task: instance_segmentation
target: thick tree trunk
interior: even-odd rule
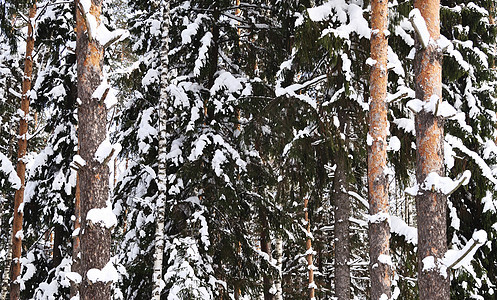
[[[447,250],[446,223],[446,195],[427,189],[422,186],[428,174],[434,172],[441,176],[445,174],[443,149],[444,141],[444,121],[442,117],[435,116],[433,112],[429,112],[422,109],[416,116],[416,133],[417,161],[416,178],[420,189],[416,197],[416,201],[418,232],[418,282],[420,299],[428,299],[432,300],[449,299],[449,278],[441,275],[437,267],[433,268],[424,268],[424,262],[433,258],[435,263],[444,256]],[[426,102],[434,96],[441,100],[442,94],[442,52],[436,42],[429,42],[425,49],[417,36],[416,41],[416,53],[414,63],[416,98]],[[440,36],[440,0],[416,0],[414,6],[418,8],[426,23],[431,39],[437,41]]]
[[[80,299],[84,300],[97,299],[110,299],[110,283],[99,280],[92,282],[88,276],[88,271],[92,269],[102,269],[109,263],[111,242],[110,229],[100,223],[94,224],[87,220],[87,213],[93,209],[105,208],[109,199],[109,168],[105,162],[101,163],[94,158],[95,153],[99,146],[106,139],[107,111],[104,102],[91,96],[102,81],[103,59],[103,46],[95,39],[89,39],[83,9],[76,0],[77,7],[76,18],[77,42],[76,52],[77,56],[78,94],[81,103],[78,109],[78,118],[79,122],[78,131],[79,149],[81,157],[86,161],[86,165],[80,168],[79,172],[81,215],[81,242],[80,246],[81,260],[81,270],[82,281],[80,285]],[[92,0],[89,12],[100,24],[102,0]]]
[[[74,223],[74,230],[77,234],[73,236],[72,262],[71,269],[72,272],[80,273],[81,269],[80,268],[80,235],[81,225],[80,196],[80,192],[79,173],[76,180],[75,200],[74,207],[74,214],[75,218]],[[77,295],[79,291],[79,283],[71,281],[70,294],[72,298]]]
[[[389,222],[388,181],[386,176],[387,160],[387,155],[386,151],[388,130],[387,109],[386,99],[387,93],[387,56],[388,42],[386,33],[388,28],[388,0],[372,0],[371,25],[372,29],[371,44],[371,57],[375,62],[371,69],[370,80],[370,88],[371,98],[369,115],[368,158],[368,170],[369,212],[372,217],[369,223],[370,261],[371,287],[371,299],[376,300],[385,295],[389,298],[391,297],[391,273],[389,244],[390,232]]]
[[[168,58],[169,46],[169,30],[171,22],[170,17],[170,8],[169,1],[165,1],[163,4],[162,44],[161,55],[161,91],[159,107],[159,155],[158,178],[158,195],[156,209],[157,213],[155,238],[154,269],[153,279],[154,283],[154,289],[152,293],[152,299],[156,300],[160,300],[161,291],[164,285],[162,278],[162,272],[164,245],[164,233],[165,205],[167,198],[167,130],[167,89],[169,82],[169,62]]]
[[[24,72],[22,87],[21,108],[24,115],[20,120],[19,130],[18,151],[17,156],[18,160],[17,165],[17,174],[21,181],[21,187],[15,192],[13,218],[12,243],[11,284],[10,295],[10,299],[20,299],[20,286],[17,279],[21,272],[20,260],[22,252],[22,240],[23,236],[22,231],[23,215],[22,204],[24,199],[25,179],[25,173],[26,167],[24,159],[27,151],[27,139],[28,125],[27,121],[29,113],[29,93],[31,88],[33,65],[32,55],[34,47],[34,26],[33,22],[37,10],[36,1],[30,9],[29,14],[28,33],[26,43],[26,48]]]
[[[345,151],[344,154],[337,156],[333,187],[333,193],[335,201],[335,216],[334,231],[335,237],[334,241],[335,247],[335,297],[340,300],[350,300],[350,295],[351,283],[349,262],[350,258],[350,241],[349,228],[350,206],[350,201],[349,196],[346,192],[348,188],[347,171],[347,159]]]
[[[315,297],[315,288],[314,275],[313,254],[311,234],[311,228],[308,209],[308,205],[309,199],[305,197],[304,202],[304,207],[306,227],[307,234],[306,245],[306,253],[308,268],[308,278],[309,286],[308,284],[309,294],[309,299],[313,300]]]

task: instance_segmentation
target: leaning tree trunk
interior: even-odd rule
[[[92,275],[102,269],[109,263],[110,255],[111,240],[109,224],[97,221],[97,217],[92,219],[96,224],[86,218],[91,210],[94,216],[109,217],[112,212],[107,206],[109,199],[109,168],[107,164],[107,159],[104,161],[95,159],[95,153],[101,144],[106,139],[107,111],[103,99],[94,98],[93,93],[102,82],[103,60],[104,47],[94,37],[95,33],[88,30],[86,21],[95,18],[98,26],[100,24],[102,0],[92,0],[88,12],[84,6],[76,0],[76,20],[77,42],[76,50],[77,58],[78,94],[81,103],[78,109],[78,135],[80,156],[85,160],[86,164],[79,169],[81,228],[80,245],[81,263],[80,268],[82,279],[80,286],[80,299],[84,300],[97,299],[110,299],[110,284],[105,279],[89,276],[88,271],[92,270]]]
[[[388,0],[372,0],[371,25],[372,29],[371,44],[371,57],[373,61],[370,77],[370,88],[371,98],[369,115],[368,152],[368,173],[369,211],[371,218],[369,224],[370,262],[371,286],[371,300],[378,300],[384,295],[389,299],[391,295],[391,277],[389,241],[390,236],[388,190],[388,181],[386,175],[387,162],[386,143],[388,132],[387,107],[386,99],[387,93],[387,57],[388,41],[387,37],[388,21]]]
[[[422,109],[416,114],[416,136],[417,156],[416,179],[420,188],[416,198],[418,233],[418,282],[420,299],[436,300],[441,299],[449,299],[449,278],[441,275],[437,267],[433,268],[424,268],[425,263],[432,259],[436,264],[438,259],[442,258],[447,250],[446,223],[446,195],[422,186],[428,174],[433,172],[441,176],[444,176],[444,121],[442,117],[437,117],[433,112]],[[431,38],[425,48],[418,37],[416,37],[416,53],[414,61],[415,85],[416,98],[426,102],[436,97],[441,100],[442,94],[442,52],[436,42],[440,36],[440,0],[416,0],[414,5],[420,12],[426,23],[427,28]]]
[[[334,233],[335,237],[334,241],[335,247],[335,297],[339,300],[349,300],[350,298],[351,281],[349,259],[350,261],[350,238],[349,231],[350,201],[349,196],[347,193],[347,159],[346,154],[343,150],[341,155],[337,155],[336,167],[335,171],[333,187],[333,192],[335,203],[335,216]]]
[[[22,240],[23,236],[22,232],[23,214],[22,204],[24,199],[25,179],[25,175],[26,165],[24,160],[27,150],[27,141],[29,106],[29,93],[31,89],[32,74],[33,68],[33,60],[32,55],[34,47],[34,19],[36,15],[37,7],[35,1],[29,12],[28,31],[26,42],[26,49],[21,101],[21,109],[24,115],[20,120],[19,130],[18,151],[17,174],[21,181],[21,187],[15,192],[13,218],[12,243],[11,284],[10,295],[10,299],[20,299],[20,284],[16,279],[20,276],[21,270],[20,260],[22,251]]]
[[[162,272],[164,245],[164,233],[165,205],[167,198],[167,139],[167,133],[166,129],[167,119],[167,88],[169,81],[169,62],[168,58],[169,46],[169,30],[171,22],[170,17],[170,6],[169,1],[165,1],[163,5],[162,43],[161,56],[161,90],[159,102],[159,139],[158,194],[156,209],[157,213],[156,225],[154,263],[153,276],[154,288],[152,294],[152,299],[156,300],[160,300],[160,296],[163,285]]]

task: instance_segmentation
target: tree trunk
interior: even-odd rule
[[[22,232],[23,214],[22,204],[24,199],[25,179],[25,173],[26,167],[24,159],[27,151],[27,139],[28,125],[27,120],[29,113],[29,93],[31,89],[32,74],[33,68],[33,62],[32,55],[34,47],[34,26],[33,22],[36,15],[37,7],[35,1],[29,12],[28,33],[26,43],[26,48],[24,72],[22,87],[21,108],[24,115],[20,120],[19,130],[18,151],[17,156],[18,160],[17,165],[17,174],[21,181],[21,187],[15,192],[13,218],[12,243],[11,284],[10,299],[20,299],[20,284],[16,279],[20,276],[21,270],[20,260],[22,252],[22,240],[23,236]]]
[[[54,235],[52,252],[53,252],[52,268],[56,268],[62,261],[62,256],[61,247],[63,240],[63,236],[62,238],[63,232],[63,228],[61,224],[56,224],[54,228]]]
[[[7,247],[8,247],[7,251],[7,255],[3,272],[1,289],[0,294],[0,299],[7,299],[7,295],[9,288],[9,277],[10,263],[12,259],[12,247],[10,247],[10,243]]]
[[[261,226],[262,224],[260,239],[261,247],[261,251],[267,254],[270,262],[272,256],[271,255],[271,243],[270,238],[268,235],[269,230],[268,225],[267,217],[263,209],[260,210]],[[263,275],[263,288],[264,300],[273,300],[274,296],[270,291],[272,286],[272,282],[271,277],[267,275]]]
[[[335,297],[340,300],[350,300],[350,295],[351,283],[349,262],[350,258],[350,241],[349,228],[350,206],[350,201],[349,196],[346,192],[348,188],[347,171],[347,159],[346,154],[344,151],[342,155],[337,156],[333,187],[333,193],[335,201],[335,217],[334,231],[335,237],[334,241],[335,247]]]
[[[386,176],[387,160],[387,155],[386,151],[388,130],[387,109],[386,97],[387,93],[387,57],[388,41],[386,33],[388,26],[388,0],[373,0],[371,18],[372,33],[371,40],[371,58],[376,61],[371,69],[370,80],[370,88],[371,98],[369,116],[369,128],[368,139],[372,139],[368,143],[368,172],[369,212],[372,218],[369,223],[370,261],[371,287],[371,299],[376,300],[385,295],[389,298],[391,297],[391,274],[389,240],[390,236],[388,190],[388,180]]]
[[[75,199],[74,208],[74,214],[75,218],[74,223],[74,231],[78,230],[78,234],[73,236],[73,240],[72,259],[71,271],[78,273],[81,271],[80,266],[80,237],[81,223],[80,200],[80,185],[79,174],[77,174],[76,181]],[[79,291],[79,284],[71,280],[71,285],[70,292],[71,298],[77,295]]]
[[[309,292],[309,299],[313,300],[315,297],[315,289],[314,276],[313,253],[311,237],[311,228],[308,210],[308,203],[309,199],[306,197],[304,200],[304,207],[305,217],[307,236],[306,245],[306,249],[308,268],[308,278],[309,286],[308,284]]]
[[[92,269],[102,269],[109,263],[111,242],[110,229],[100,222],[94,224],[87,220],[87,215],[90,210],[104,208],[109,205],[109,168],[105,162],[97,161],[94,157],[95,153],[102,142],[106,139],[107,111],[105,104],[99,99],[93,98],[92,94],[101,83],[103,66],[103,46],[95,39],[89,39],[85,17],[91,18],[90,14],[100,23],[102,0],[92,0],[89,13],[85,16],[82,8],[76,0],[77,59],[78,95],[81,103],[78,109],[78,135],[80,156],[86,161],[86,165],[80,168],[79,172],[81,215],[81,245],[80,243],[82,281],[80,285],[80,296],[81,300],[100,299],[110,299],[110,283],[99,280],[92,282],[88,277],[88,271]]]
[[[283,249],[283,242],[281,237],[276,238],[276,259],[277,263],[278,273],[277,281],[275,282],[276,294],[276,300],[283,300],[282,285],[282,269]]]
[[[165,205],[167,198],[167,130],[167,89],[169,82],[169,62],[168,58],[169,46],[169,30],[171,22],[170,17],[170,5],[168,0],[163,3],[162,45],[161,54],[161,91],[159,107],[159,146],[158,187],[158,194],[156,210],[157,214],[155,239],[154,268],[153,274],[154,288],[152,295],[152,299],[156,300],[160,300],[161,291],[164,285],[162,278],[162,272],[164,245],[164,233]]]
[[[416,114],[416,134],[417,158],[416,179],[420,188],[416,198],[418,233],[418,282],[420,299],[436,300],[441,299],[449,299],[449,278],[442,276],[437,268],[423,270],[424,265],[423,260],[428,257],[433,256],[435,263],[444,256],[447,250],[446,223],[446,195],[421,187],[428,174],[434,172],[441,176],[445,174],[443,149],[444,143],[444,121],[442,117],[435,116],[433,112],[423,110]],[[437,96],[441,101],[442,93],[442,52],[436,43],[430,42],[424,49],[418,37],[416,37],[416,52],[414,64],[416,98],[426,102],[433,96]],[[439,14],[440,0],[416,0],[414,6],[418,8],[426,22],[428,31],[432,40],[437,41],[440,36],[440,18]]]

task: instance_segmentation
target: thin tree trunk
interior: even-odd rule
[[[80,199],[80,191],[79,174],[77,174],[76,181],[75,199],[74,208],[74,214],[75,218],[74,223],[74,231],[78,230],[77,234],[73,236],[73,240],[72,259],[71,271],[78,273],[80,272],[80,236],[81,222]],[[71,280],[70,296],[72,297],[76,296],[79,292],[79,284]]]
[[[261,251],[267,254],[270,262],[272,257],[271,254],[271,243],[269,235],[268,237],[269,227],[267,217],[263,209],[260,210],[261,226],[262,224],[260,239],[261,247]],[[265,274],[263,277],[263,288],[264,300],[271,300],[275,297],[270,291],[272,286],[272,282],[271,277]]]
[[[388,41],[386,32],[388,28],[388,0],[373,0],[371,18],[372,33],[371,40],[371,57],[375,62],[371,69],[370,80],[370,88],[371,98],[369,116],[369,131],[368,136],[370,140],[368,150],[368,172],[369,212],[373,219],[369,223],[370,261],[371,287],[371,299],[376,300],[385,295],[387,299],[391,297],[391,276],[389,240],[390,238],[388,190],[388,181],[386,175],[387,162],[386,143],[388,131],[387,108],[386,98],[387,94],[387,59]]]
[[[423,109],[416,114],[416,130],[417,162],[416,175],[417,183],[421,188],[416,196],[416,201],[418,232],[418,282],[420,299],[428,299],[432,300],[449,299],[449,278],[441,275],[437,267],[425,269],[423,260],[433,258],[435,263],[444,256],[447,250],[446,221],[446,195],[421,187],[427,176],[433,172],[441,176],[445,174],[443,149],[444,141],[444,118],[436,116],[432,113]],[[432,100],[433,96],[441,100],[442,94],[442,52],[436,42],[440,36],[440,0],[416,0],[414,6],[418,8],[425,21],[430,36],[435,42],[430,42],[424,49],[420,40],[416,36],[416,53],[414,61],[415,85],[416,98],[426,102]]]
[[[152,299],[159,300],[162,289],[164,285],[162,278],[162,272],[164,245],[164,233],[165,205],[167,198],[167,144],[167,92],[167,88],[170,80],[169,75],[169,62],[168,58],[169,46],[169,30],[171,22],[170,17],[170,6],[169,1],[164,1],[163,6],[162,43],[161,56],[161,94],[159,102],[159,155],[158,178],[158,190],[159,190],[156,209],[157,214],[155,240],[154,267],[153,275],[154,287],[152,294]]]
[[[309,292],[309,299],[313,300],[315,297],[315,289],[314,276],[313,253],[311,237],[311,228],[308,210],[308,205],[309,199],[306,197],[304,200],[304,207],[306,227],[307,234],[306,247],[306,255],[308,267],[308,278],[309,286],[308,284]]]
[[[350,300],[350,295],[351,283],[349,262],[350,258],[350,241],[349,228],[350,206],[350,201],[349,196],[346,192],[348,188],[347,171],[347,159],[345,151],[342,155],[337,155],[336,166],[333,187],[333,193],[335,200],[335,216],[334,233],[335,237],[334,241],[335,247],[335,297],[340,300]]]
[[[21,270],[20,260],[22,252],[22,235],[23,211],[22,206],[24,198],[25,180],[25,173],[26,167],[24,159],[27,151],[27,139],[28,125],[27,120],[29,113],[29,93],[31,89],[32,74],[33,68],[33,62],[32,55],[34,47],[34,24],[31,23],[36,15],[37,8],[35,0],[29,12],[28,33],[26,43],[26,49],[23,81],[22,86],[21,109],[24,115],[20,120],[19,130],[18,151],[17,174],[21,181],[21,187],[15,192],[13,218],[12,243],[11,283],[10,300],[20,298],[20,284],[16,279],[20,276]]]
[[[12,257],[12,248],[9,243],[7,246],[7,255],[3,272],[2,283],[0,295],[0,299],[7,299],[7,295],[9,288],[9,276],[10,264]]]
[[[282,269],[283,249],[283,242],[281,237],[276,238],[276,257],[278,273],[277,281],[275,282],[276,294],[276,300],[283,300],[282,295]]]
[[[63,240],[62,236],[63,232],[63,228],[61,224],[56,224],[54,230],[53,246],[52,251],[53,253],[52,268],[55,268],[61,263],[62,259],[61,247]]]
[[[110,299],[110,283],[99,280],[92,282],[88,275],[88,271],[92,269],[102,269],[109,263],[111,242],[110,229],[101,223],[93,224],[87,217],[88,212],[93,209],[101,209],[107,207],[109,199],[109,168],[106,162],[97,161],[94,157],[96,150],[106,138],[107,112],[106,106],[101,99],[97,99],[92,96],[97,87],[101,84],[103,67],[103,46],[94,38],[89,37],[85,18],[95,17],[99,26],[101,16],[102,0],[92,0],[88,15],[84,15],[83,9],[76,0],[76,21],[77,41],[76,52],[77,56],[78,96],[81,102],[78,110],[78,135],[80,156],[86,161],[86,165],[79,169],[81,212],[81,232],[80,243],[82,281],[80,285],[80,299],[84,300],[97,299],[101,300]]]

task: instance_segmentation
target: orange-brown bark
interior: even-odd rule
[[[388,192],[388,181],[386,177],[387,157],[386,153],[388,128],[386,95],[387,97],[387,59],[388,41],[386,33],[388,28],[388,0],[374,0],[370,3],[372,8],[371,17],[372,34],[371,39],[371,57],[375,62],[372,67],[370,77],[370,89],[371,97],[369,115],[368,177],[369,205],[369,213],[373,216],[380,214],[389,215]],[[380,217],[378,221],[370,222],[369,227],[370,251],[371,295],[371,299],[379,299],[383,294],[390,298],[391,274],[390,266],[379,260],[380,256],[390,256],[389,244],[390,232],[388,220]]]
[[[446,195],[421,188],[416,197],[416,203],[418,226],[418,282],[420,299],[446,300],[450,298],[449,289],[449,279],[442,276],[437,268],[430,270],[423,270],[423,259],[429,256],[434,256],[435,261],[443,257],[447,249],[446,234]],[[429,111],[421,110],[416,116],[417,163],[416,178],[418,183],[421,187],[427,175],[433,171],[443,177],[445,172],[443,155],[444,119],[435,115]],[[414,62],[416,98],[427,102],[433,96],[442,97],[442,55],[438,46],[431,41],[424,49],[416,38],[416,54]],[[439,16],[440,0],[416,0],[414,6],[419,9],[425,20],[431,38],[436,41],[440,36],[440,20]]]
[[[24,70],[24,74],[22,86],[21,109],[24,115],[20,120],[18,147],[18,151],[17,174],[21,181],[21,187],[15,192],[14,201],[12,240],[12,253],[11,276],[11,281],[10,300],[19,299],[20,295],[20,285],[16,280],[20,274],[21,270],[20,260],[22,252],[22,235],[23,211],[19,209],[24,200],[25,178],[25,173],[26,167],[24,159],[27,151],[27,137],[28,127],[27,118],[29,114],[29,93],[31,89],[33,62],[32,54],[34,47],[34,31],[32,21],[36,14],[37,8],[35,1],[29,12],[28,35],[26,41],[26,52]]]

